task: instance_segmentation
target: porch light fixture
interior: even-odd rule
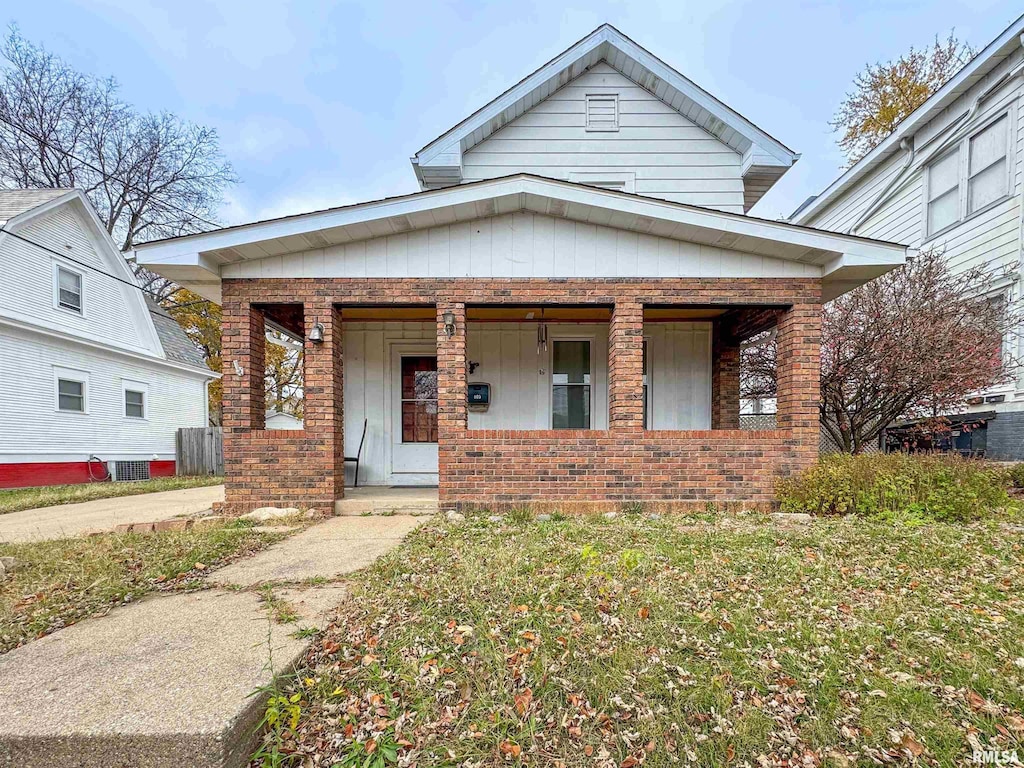
[[[313,325],[313,326],[309,333],[308,338],[312,343],[319,344],[324,342],[324,327],[322,323],[318,322]]]
[[[447,337],[450,338],[455,334],[455,317],[453,312],[449,310],[444,312],[442,317],[444,325],[444,331]]]

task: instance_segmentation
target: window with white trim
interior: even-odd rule
[[[955,149],[932,163],[927,170],[926,236],[935,235],[1000,201],[1010,194],[1010,115],[1004,114],[981,130],[961,140]]]
[[[552,429],[591,429],[591,345],[589,340],[564,339],[552,341]]]
[[[586,109],[586,131],[619,131],[619,109],[618,94],[612,93],[610,94],[589,94],[585,95]]]
[[[128,418],[143,419],[147,418],[148,398],[148,384],[125,379],[122,382],[123,415]]]
[[[57,378],[57,398],[58,410],[72,412],[84,413],[86,408],[86,382],[74,379]]]
[[[55,268],[55,299],[57,307],[81,314],[83,310],[83,301],[82,274],[65,266],[57,264]]]

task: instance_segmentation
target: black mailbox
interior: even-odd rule
[[[467,397],[469,407],[475,410],[486,410],[490,403],[490,384],[479,382],[472,382],[467,384]]]

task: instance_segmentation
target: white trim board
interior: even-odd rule
[[[524,211],[692,243],[820,266],[828,295],[830,283],[840,293],[904,263],[907,249],[902,245],[804,227],[525,174],[506,177],[170,239],[137,246],[135,254],[141,264],[219,302],[221,270],[225,265],[280,256],[289,253],[321,251],[328,246],[377,239],[440,225]],[[432,277],[429,264],[403,276]],[[638,270],[635,277],[656,277]]]

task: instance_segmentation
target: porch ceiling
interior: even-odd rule
[[[819,266],[827,287],[833,282],[835,296],[905,262],[905,246],[824,231],[529,175],[518,175],[225,229],[139,245],[134,254],[141,264],[213,300],[219,301],[221,269],[226,265],[312,251],[322,251],[352,242],[403,234],[416,230],[522,211],[740,252]],[[432,277],[426,265],[403,276]],[[317,274],[281,275],[285,277],[322,276]]]

